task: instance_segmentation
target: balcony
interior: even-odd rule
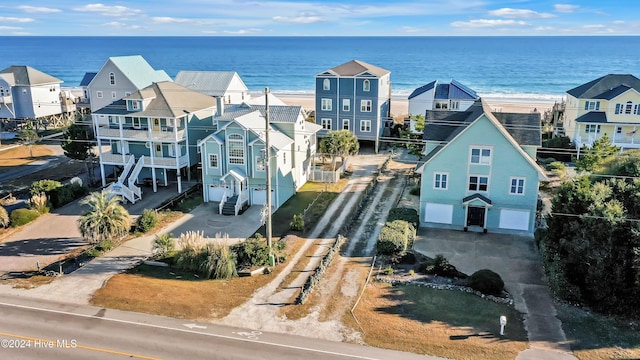
[[[97,136],[101,138],[111,138],[124,139],[148,141],[151,140],[174,141],[176,140],[176,134],[172,131],[154,131],[138,129],[126,129],[112,128],[105,126],[98,127],[98,132]],[[177,141],[185,140],[185,130],[177,130]]]
[[[107,164],[120,165],[124,166],[129,160],[129,158],[133,155],[127,154],[123,155],[123,154],[102,153],[100,156],[101,162]]]
[[[174,157],[157,157],[152,159],[152,156],[145,155],[144,160],[144,167],[159,167],[168,168],[183,167],[188,165],[188,156],[186,155],[182,156],[177,159]],[[123,156],[122,154],[118,154],[103,153],[101,156],[101,160],[103,164],[107,164],[124,166],[129,160],[132,155],[131,154],[127,154]]]
[[[2,104],[6,104],[13,103],[12,96],[8,95],[10,96],[0,96],[0,103]]]

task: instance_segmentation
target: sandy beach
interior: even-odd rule
[[[549,100],[535,99],[513,98],[482,97],[491,107],[495,112],[503,112],[526,113],[536,110],[541,113],[553,107],[555,100]],[[273,94],[289,105],[297,105],[301,106],[307,110],[315,110],[315,99],[313,94],[303,94],[281,93],[274,92]],[[406,97],[392,96],[391,105],[391,112],[393,116],[400,116],[408,114],[408,101]],[[562,101],[559,97],[556,101]]]

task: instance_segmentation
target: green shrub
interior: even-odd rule
[[[113,240],[103,240],[97,244],[96,248],[100,250],[102,253],[107,252],[113,249],[114,247],[114,243],[111,241]]]
[[[384,274],[387,275],[392,275],[394,273],[394,269],[390,266],[389,266],[383,270]]]
[[[85,254],[90,257],[99,257],[102,253],[100,250],[95,247],[86,250]]]
[[[40,214],[37,210],[22,208],[18,209],[12,211],[10,217],[10,222],[13,227],[16,227],[24,225],[34,220],[40,216]]]
[[[301,212],[300,214],[295,214],[293,215],[293,219],[290,223],[290,226],[291,230],[298,231],[303,231],[304,229],[304,216]]]
[[[237,275],[236,267],[235,254],[231,251],[229,246],[221,242],[214,243],[208,243],[200,255],[201,260],[198,269],[201,275],[208,279],[228,279]]]
[[[41,194],[34,195],[28,200],[28,204],[29,208],[37,211],[41,214],[44,214],[49,212],[48,200],[46,195],[43,193],[39,193]]]
[[[63,206],[68,203],[74,200],[73,191],[67,186],[64,186],[57,188],[50,191],[49,194],[51,202],[55,209]]]
[[[273,249],[276,259],[275,259],[277,263],[284,263],[287,259],[286,246],[287,248],[287,242],[285,238],[279,238],[273,245]]]
[[[4,228],[8,227],[10,223],[9,215],[4,207],[0,206],[0,226]]]
[[[142,214],[137,220],[136,226],[136,230],[143,233],[147,232],[156,226],[158,222],[158,218],[157,214],[155,210],[149,209],[144,209]]]
[[[61,182],[53,180],[46,179],[33,182],[29,190],[31,195],[37,195],[41,193],[49,194],[53,189],[59,188],[63,186]]]
[[[467,275],[459,271],[456,267],[449,263],[447,259],[441,254],[437,254],[435,258],[432,260],[424,262],[419,266],[419,271],[423,273],[445,277],[454,278],[467,278]]]
[[[418,226],[419,221],[419,217],[418,213],[415,209],[409,208],[394,208],[390,210],[387,220],[389,222],[397,220],[403,220],[408,222],[414,226],[414,228]]]
[[[500,296],[504,288],[504,283],[500,276],[496,273],[490,270],[486,269],[482,269],[472,274],[468,279],[468,286],[475,290],[483,293],[484,294]]]
[[[562,162],[554,161],[556,162],[551,162],[551,163],[547,165],[548,170],[560,173],[565,173],[566,171],[566,167]]]
[[[414,195],[419,196],[421,191],[421,190],[419,186],[418,186],[416,187],[415,187],[411,189],[410,189],[409,193],[412,195]]]
[[[164,257],[175,249],[175,244],[172,238],[172,234],[167,233],[159,235],[156,235],[153,242],[153,253],[160,257]]]
[[[389,255],[403,255],[407,250],[409,242],[413,240],[415,233],[413,226],[406,221],[402,220],[396,220],[387,223],[381,230],[376,246],[379,253]]]
[[[238,243],[231,246],[231,250],[235,255],[238,266],[250,267],[267,265],[269,262],[269,249],[266,240],[260,235],[256,233],[256,237],[249,238],[244,241]]]

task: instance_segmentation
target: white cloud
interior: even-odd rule
[[[0,26],[0,30],[3,31],[21,30],[22,29],[21,27],[5,26]]]
[[[534,29],[537,31],[551,31],[556,29],[554,27],[544,26],[540,26]]]
[[[555,4],[553,9],[557,12],[564,13],[570,13],[574,12],[580,8],[578,5],[566,4]]]
[[[98,13],[104,16],[124,16],[134,14],[141,13],[141,10],[135,9],[130,8],[122,6],[108,6],[98,3],[96,4],[89,4],[81,7],[77,7],[72,10],[80,12],[89,12]]]
[[[26,23],[35,21],[34,19],[30,18],[7,17],[4,17],[0,16],[0,22],[13,23]]]
[[[451,23],[451,26],[457,27],[478,28],[496,27],[513,26],[524,26],[529,24],[524,21],[507,20],[481,19],[466,21],[458,21]]]
[[[108,22],[103,24],[103,25],[120,29],[134,30],[139,29],[142,27],[138,25],[130,25],[116,21],[111,21],[113,22]]]
[[[37,7],[24,5],[22,6],[18,6],[18,9],[22,10],[28,13],[57,13],[62,12],[62,10],[54,8],[41,7]]]
[[[248,29],[241,29],[236,31],[226,30],[223,32],[227,34],[238,35],[244,35],[258,33],[263,31],[262,29],[256,28],[250,28]]]
[[[153,17],[152,20],[156,23],[166,24],[171,23],[186,23],[194,21],[191,19],[183,18],[163,17],[162,17]]]
[[[408,26],[404,26],[400,28],[401,30],[402,31],[408,33],[415,33],[419,32],[424,31],[424,29],[417,27]]]
[[[273,19],[274,21],[284,23],[310,24],[313,23],[323,22],[326,21],[322,18],[318,16],[307,16],[301,15],[299,16],[294,17],[274,16]]]
[[[527,9],[502,8],[501,9],[490,11],[489,12],[490,15],[495,16],[507,18],[548,18],[555,17],[555,15],[548,13],[542,13]]]

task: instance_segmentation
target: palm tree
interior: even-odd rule
[[[90,209],[82,215],[78,221],[81,234],[87,240],[93,243],[98,243],[102,241],[112,239],[119,240],[125,236],[129,231],[131,226],[131,219],[129,214],[125,208],[120,204],[120,198],[107,191],[92,192],[88,197],[81,201],[81,204],[89,205]]]

